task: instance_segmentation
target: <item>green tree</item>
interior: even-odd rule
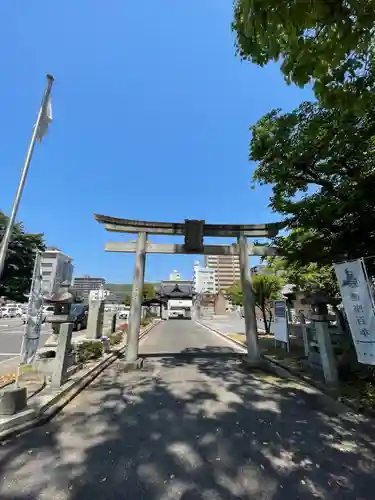
[[[317,285],[329,299],[329,303],[334,306],[338,304],[341,300],[338,284],[333,266],[329,265],[320,266],[314,261],[302,266],[299,262],[289,262],[286,258],[280,257],[272,257],[267,259],[269,266],[280,275],[284,282],[289,284],[294,285],[296,291],[304,291],[309,292]],[[288,235],[282,239],[289,239]]]
[[[149,300],[154,298],[156,294],[154,285],[151,283],[144,283],[143,290],[143,296],[144,300]]]
[[[374,146],[375,122],[375,111],[371,107],[360,119],[350,110],[345,111],[325,108],[316,103],[305,102],[292,112],[282,114],[279,110],[273,110],[261,118],[251,129],[250,160],[258,162],[253,177],[254,183],[272,185],[272,193],[269,206],[284,217],[285,227],[293,230],[288,238],[281,237],[274,240],[289,262],[297,262],[303,266],[313,261],[320,265],[330,264],[335,261],[373,255],[375,251],[375,220],[373,216],[375,205],[374,193],[375,187],[375,150]]]
[[[123,303],[127,306],[130,306],[131,304],[131,296],[127,294],[125,296],[124,294],[124,299]]]
[[[266,332],[270,333],[270,325],[272,318],[272,300],[279,298],[282,286],[285,283],[282,277],[271,274],[262,274],[253,276],[252,280],[255,297],[256,306],[260,309],[264,321]],[[235,283],[228,291],[233,304],[238,305],[243,305],[243,297],[242,288],[240,283]]]
[[[236,49],[239,56],[263,67],[270,61],[282,61],[281,70],[288,83],[293,82],[300,86],[312,83],[317,96],[328,105],[339,105],[345,109],[361,96],[364,110],[368,104],[367,99],[372,99],[374,76],[374,57],[375,0],[350,0],[346,1],[312,0],[234,0],[234,19],[232,27],[236,34]]]
[[[35,254],[36,250],[44,251],[45,247],[42,234],[27,234],[22,223],[17,223],[14,227],[8,249],[3,276],[0,282],[0,296],[4,296],[11,300],[22,302],[26,300],[25,296],[30,292],[31,280],[34,264]],[[1,239],[7,227],[8,217],[2,212],[0,212],[0,237]]]
[[[280,297],[283,280],[281,277],[269,274],[254,275],[252,280],[255,296],[256,306],[260,309],[264,323],[266,332],[268,335],[270,332],[270,325],[273,317],[272,312],[273,306],[272,301]]]
[[[240,284],[241,283],[234,283],[227,291],[231,299],[232,304],[233,304],[237,306],[242,306],[243,304],[243,299],[242,288]]]

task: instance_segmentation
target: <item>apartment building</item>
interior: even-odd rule
[[[105,278],[99,277],[94,277],[87,275],[79,277],[74,277],[72,289],[80,296],[85,299],[88,299],[89,295],[91,291],[99,290],[102,285],[104,286],[106,282]]]
[[[240,281],[240,272],[239,255],[214,255],[216,256],[206,255],[205,258],[205,268],[216,269],[215,280],[216,292],[219,292],[221,290],[226,290],[231,287],[235,283]]]
[[[74,267],[72,263],[72,258],[56,247],[47,247],[45,251],[42,253],[41,260],[42,288],[42,294],[45,296],[51,295],[57,291],[61,283],[67,281],[71,284]]]
[[[199,261],[194,262],[194,269],[193,284],[195,293],[202,294],[204,293],[209,294],[217,294],[216,281],[216,269],[207,267],[202,267]]]

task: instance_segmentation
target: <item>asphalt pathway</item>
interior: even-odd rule
[[[144,369],[135,373],[125,374],[112,367],[69,404],[59,416],[48,424],[0,446],[0,500],[84,500],[88,499],[171,500],[299,500],[314,499],[369,500],[375,498],[375,447],[368,433],[373,431],[372,426],[349,413],[338,413],[315,391],[297,383],[260,373],[249,374],[241,369],[239,353],[226,341],[193,322],[173,320],[159,324],[142,343],[141,349],[145,359]]]

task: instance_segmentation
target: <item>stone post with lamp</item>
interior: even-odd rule
[[[50,297],[45,299],[46,302],[54,305],[54,314],[47,319],[52,324],[52,328],[57,339],[56,354],[53,364],[53,368],[51,378],[51,385],[54,387],[60,387],[65,381],[67,370],[73,363],[74,357],[71,351],[71,341],[73,329],[73,319],[71,316],[71,307],[74,301],[74,296],[69,290],[70,285],[67,281],[60,285],[59,290]]]
[[[338,385],[338,375],[336,362],[328,326],[329,325],[328,314],[328,309],[327,305],[329,301],[328,297],[321,291],[318,285],[315,285],[306,298],[306,303],[310,304],[312,309],[311,319],[315,327],[316,339],[318,344],[322,367],[326,384],[335,389]]]

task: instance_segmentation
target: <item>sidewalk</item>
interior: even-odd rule
[[[72,401],[59,416],[49,423],[3,445],[0,449],[0,496],[2,500],[93,500],[132,499],[155,500],[232,500],[236,499],[309,500],[372,500],[375,487],[375,447],[367,432],[367,427],[353,414],[339,414],[324,406],[317,393],[294,382],[259,373],[250,374],[240,369],[240,356],[225,340],[192,322],[161,322],[146,338],[141,347],[145,360],[144,368],[139,372],[121,373],[114,367],[108,369],[90,386]]]

